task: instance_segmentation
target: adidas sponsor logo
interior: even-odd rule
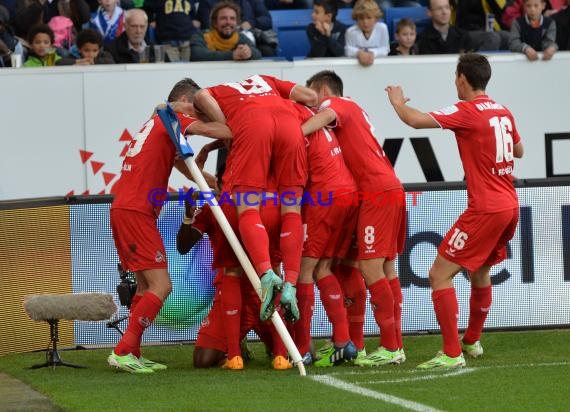
[[[331,294],[333,295],[329,295],[329,298],[333,300],[339,300],[341,299],[341,295],[339,294]]]
[[[236,315],[238,312],[238,310],[236,309],[232,310],[230,310],[226,311],[226,314],[232,316],[232,315]]]
[[[291,234],[291,232],[282,232],[280,235],[281,238],[290,236]]]

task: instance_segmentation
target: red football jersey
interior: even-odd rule
[[[228,124],[231,127],[232,122],[238,120],[236,116],[243,109],[252,105],[269,110],[275,106],[283,107],[285,103],[282,99],[289,99],[292,90],[295,86],[295,83],[278,79],[274,77],[266,75],[254,75],[240,82],[232,82],[219,85],[208,88],[211,95],[215,98],[226,117]]]
[[[345,164],[340,146],[336,137],[333,131],[328,129],[321,129],[306,137],[309,172],[309,179],[305,188],[312,200],[316,203],[321,201],[328,202],[330,192],[334,196],[336,192],[340,190],[345,194],[353,192],[357,190],[356,184],[352,175]],[[312,110],[301,104],[295,103],[293,104],[299,113],[301,123],[307,120],[314,115]]]
[[[396,175],[390,162],[384,153],[374,134],[374,127],[369,120],[367,113],[351,99],[346,97],[330,97],[322,102],[318,110],[331,109],[336,113],[336,122],[330,125],[334,130],[341,147],[345,162],[357,183],[359,189],[373,193],[380,190],[385,191],[403,187]]]
[[[200,210],[196,216],[195,221],[192,226],[203,234],[207,234],[210,241],[211,248],[214,255],[212,265],[213,268],[218,268],[226,266],[222,264],[221,265],[219,253],[225,252],[219,249],[221,249],[224,242],[224,235],[217,222],[209,205],[205,204]]]
[[[147,121],[131,142],[122,166],[120,178],[115,187],[115,197],[111,207],[138,211],[158,217],[162,206],[154,196],[166,194],[169,179],[175,160],[176,149],[159,117],[156,115]],[[182,133],[196,120],[192,117],[177,113]]]
[[[468,198],[468,207],[477,212],[495,212],[518,207],[518,198],[512,182],[514,144],[520,143],[520,137],[515,125],[514,119],[510,111],[484,94],[469,102],[462,101],[448,107],[429,113],[443,129],[452,130],[455,134],[467,184]]]

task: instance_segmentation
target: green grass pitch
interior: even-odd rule
[[[170,369],[147,376],[136,376],[110,369],[105,362],[110,349],[60,351],[63,361],[85,365],[88,369],[74,369],[62,367],[30,370],[26,367],[45,361],[43,353],[10,354],[0,358],[0,370],[23,381],[48,396],[58,406],[67,411],[324,411],[436,411],[570,411],[570,330],[545,330],[526,332],[485,332],[482,341],[486,353],[479,359],[467,359],[467,368],[447,371],[418,371],[416,365],[432,357],[440,348],[441,336],[408,336],[404,340],[407,357],[406,364],[365,369],[349,364],[323,369],[308,366],[306,378],[299,376],[298,370],[273,371],[261,344],[252,344],[256,356],[242,372],[217,369],[199,370],[191,368],[193,345],[171,345],[146,347],[142,350],[147,357],[167,364]],[[369,338],[366,343],[368,351],[373,350],[378,342],[377,338]]]

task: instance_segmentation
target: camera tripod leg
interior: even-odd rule
[[[116,330],[122,335],[123,335],[123,331],[119,328],[118,324],[124,320],[128,319],[129,315],[125,315],[125,316],[119,318],[115,320],[107,322],[106,326],[108,327],[106,328],[112,328]]]

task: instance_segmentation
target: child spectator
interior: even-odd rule
[[[502,24],[506,29],[510,30],[513,21],[520,17],[524,15],[524,0],[512,0],[507,3],[501,15],[501,20]],[[547,0],[545,9],[542,14],[549,17],[560,11],[564,9],[564,1],[560,0]],[[558,31],[558,24],[557,29]]]
[[[348,57],[356,57],[359,63],[364,66],[369,66],[373,64],[375,57],[386,56],[389,51],[389,33],[386,25],[378,20],[382,17],[382,13],[375,0],[358,0],[353,8],[352,17],[356,24],[347,29],[345,37],[345,55]]]
[[[28,40],[30,48],[30,50],[27,58],[24,64],[24,67],[35,67],[54,66],[61,57],[57,53],[54,47],[54,39],[55,37],[53,32],[46,24],[40,24],[30,28]]]
[[[119,5],[119,0],[98,0],[100,6],[95,13],[93,13],[88,27],[97,29],[102,34],[104,45],[108,45],[124,31],[124,10]]]
[[[411,19],[403,18],[397,23],[395,37],[396,41],[391,44],[389,56],[397,55],[414,55],[419,54],[417,45],[415,44],[416,38],[416,25]]]
[[[77,47],[80,58],[76,62],[76,64],[114,64],[113,58],[109,52],[103,50],[103,39],[100,33],[93,29],[85,29],[80,32],[77,38]]]
[[[543,16],[542,13],[545,8],[545,0],[524,0],[524,8],[525,12],[524,16],[519,18],[514,21],[511,27],[511,37],[509,47],[511,51],[524,53],[530,61],[534,61],[538,59],[538,51],[543,51],[543,60],[550,60],[558,49],[556,42],[556,24],[552,18]]]
[[[104,64],[115,64],[114,60],[110,53],[103,50],[103,39],[101,34],[97,30],[88,28],[81,31],[77,37],[77,44],[72,49],[70,58],[62,58],[62,60],[58,61],[57,65],[81,65]]]
[[[337,4],[337,0],[314,0],[313,7],[312,18],[313,22],[308,25],[307,30],[307,34],[310,45],[310,50],[307,57],[342,57],[344,53],[345,38],[346,26],[342,23],[337,21],[336,18],[338,9]]]

